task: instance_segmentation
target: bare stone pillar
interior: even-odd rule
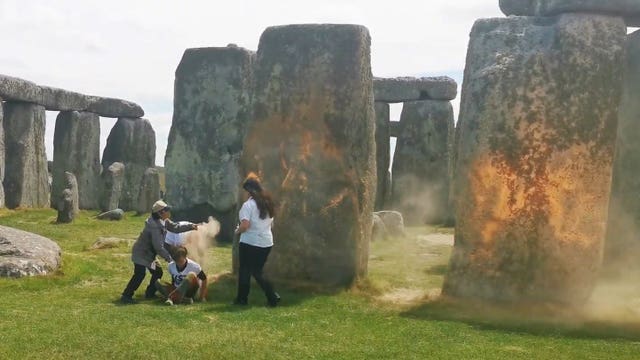
[[[394,155],[393,168],[392,200],[393,208],[402,212],[406,225],[442,224],[446,221],[449,213],[449,191],[450,173],[449,168],[450,156],[449,151],[453,140],[454,130],[453,108],[448,101],[425,100],[404,103],[400,124],[400,133],[397,139],[396,148]]]
[[[585,301],[592,291],[602,260],[617,122],[617,109],[620,101],[626,28],[622,18],[577,14],[548,18],[518,17],[477,20],[471,33],[461,103],[459,138],[456,163],[456,222],[455,245],[443,290],[446,295],[513,301],[550,301],[572,303]]]
[[[119,202],[120,208],[126,211],[132,210],[136,210],[137,202],[144,173],[148,167],[155,167],[155,154],[156,148],[155,133],[150,123],[147,119],[135,118],[119,118],[110,133],[107,139],[107,144],[103,152],[102,165],[105,171],[115,162],[119,162],[124,164],[126,168],[122,185],[122,191]]]
[[[219,240],[231,242],[237,222],[237,203],[241,181],[238,163],[242,149],[242,141],[251,117],[250,97],[252,69],[254,52],[234,46],[223,47],[187,49],[176,71],[173,120],[165,159],[167,200],[173,207],[172,213],[175,219],[185,219],[198,222],[207,220],[209,216],[214,216],[221,224]]]
[[[160,197],[160,175],[158,169],[154,167],[146,169],[143,175],[141,183],[136,210],[137,214],[150,213],[152,206]]]
[[[5,157],[5,177],[3,182],[5,193],[5,203],[8,208],[24,207],[31,208],[43,208],[49,206],[50,194],[48,179],[47,162],[44,142],[45,128],[45,109],[41,106],[28,103],[16,102],[4,102]]]
[[[54,208],[57,204],[56,199],[65,187],[65,171],[73,173],[77,178],[79,202],[76,204],[82,209],[98,209],[100,169],[100,123],[99,116],[93,113],[72,111],[63,111],[57,115],[54,138],[54,149],[52,179],[52,199],[51,203]]]
[[[114,162],[101,173],[101,190],[99,204],[101,212],[107,212],[119,208],[120,201],[124,181],[125,171],[126,173],[125,165],[119,162]]]
[[[3,113],[3,103],[0,97],[0,208],[3,208],[5,205],[5,199],[3,183],[4,178],[5,160],[5,149],[4,136]]]
[[[640,132],[640,30],[627,36],[627,59],[626,63],[622,99],[619,112],[615,161],[613,171],[611,197],[607,228],[607,234],[605,250],[605,268],[612,270],[621,270],[626,272],[632,266],[638,266],[638,259],[640,255],[640,201],[640,142],[637,137]]]
[[[245,172],[253,171],[259,174],[280,205],[274,224],[275,245],[267,263],[267,273],[281,280],[301,281],[326,285],[348,285],[366,273],[376,181],[375,148],[375,120],[370,62],[370,35],[365,27],[353,25],[291,25],[268,28],[262,35],[257,56],[254,102],[254,121],[245,139],[242,165]]]
[[[376,154],[377,176],[377,184],[375,205],[374,210],[382,210],[387,206],[386,201],[389,197],[391,189],[389,188],[390,182],[389,174],[390,158],[390,108],[388,103],[375,102],[376,128]]]

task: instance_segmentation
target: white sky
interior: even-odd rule
[[[501,16],[497,0],[398,0],[394,1],[350,0],[262,0],[208,1],[182,0],[0,0],[0,73],[24,78],[43,85],[49,85],[90,94],[123,98],[140,103],[156,131],[158,149],[156,163],[162,166],[172,116],[174,72],[185,49],[191,47],[224,46],[231,42],[255,51],[261,33],[267,26],[300,23],[353,23],[365,25],[372,35],[372,67],[375,76],[449,75],[461,83],[469,32],[475,19]],[[48,112],[46,141],[48,156],[52,158],[52,142],[55,112]],[[103,142],[115,120],[102,118],[102,136]],[[398,107],[394,107],[392,118],[399,118]],[[457,114],[458,100],[453,104]]]

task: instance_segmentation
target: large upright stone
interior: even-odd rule
[[[375,125],[370,60],[370,35],[365,27],[353,25],[292,25],[268,28],[262,35],[257,56],[255,79],[255,119],[245,139],[242,164],[245,171],[255,171],[262,176],[267,189],[271,190],[280,207],[275,217],[274,234],[277,244],[269,258],[267,270],[271,275],[284,280],[302,281],[327,285],[347,285],[366,274],[376,179],[375,150]]]
[[[31,208],[41,208],[48,207],[50,201],[46,153],[44,141],[45,129],[45,107],[28,103],[12,102],[4,102],[5,157],[5,177],[3,182],[5,193],[5,203],[8,208],[24,207]]]
[[[60,112],[56,120],[54,139],[54,147],[52,177],[52,206],[57,207],[56,199],[65,187],[65,172],[69,171],[75,175],[77,180],[79,201],[77,205],[82,209],[98,209],[98,203],[100,184],[100,123],[99,116],[93,113],[71,111],[67,112]]]
[[[103,153],[102,163],[103,169],[108,169],[110,165],[116,162],[123,163],[126,167],[120,200],[120,208],[126,211],[135,210],[142,180],[144,172],[150,167],[155,166],[155,154],[156,148],[155,133],[149,121],[144,119],[119,118],[112,129],[107,139],[107,144]]]
[[[599,14],[624,17],[628,25],[637,27],[640,26],[640,0],[499,0],[501,10],[507,15],[532,16],[554,16],[565,13],[586,13]]]
[[[140,188],[140,193],[137,201],[136,212],[139,214],[147,213],[151,212],[152,205],[160,198],[160,173],[156,167],[151,167],[146,170],[143,175]]]
[[[3,208],[5,205],[5,200],[3,182],[4,178],[5,160],[5,151],[4,136],[3,113],[3,109],[2,100],[0,97],[0,208]]]
[[[394,155],[393,168],[392,198],[393,208],[398,210],[403,214],[405,222],[409,225],[440,224],[445,222],[449,213],[449,195],[450,175],[449,168],[451,143],[453,142],[454,130],[453,108],[448,101],[426,101],[404,102],[400,124],[401,128],[397,141]]]
[[[58,211],[57,223],[71,223],[79,212],[78,182],[74,174],[67,171],[64,174],[64,182],[63,187],[56,197],[52,197],[52,201],[56,201],[56,208]]]
[[[621,18],[591,15],[562,15],[556,18],[515,17],[477,21],[472,30],[463,85],[456,167],[456,221],[455,246],[443,291],[448,295],[513,301],[522,300],[538,301],[581,302],[589,296],[601,265],[616,132],[617,111],[620,100],[626,27]]]
[[[390,183],[389,173],[390,159],[390,109],[389,104],[385,103],[375,102],[376,128],[375,134],[376,142],[376,155],[377,177],[376,199],[374,209],[381,210],[385,208],[388,199],[391,191],[389,187]]]
[[[638,136],[640,129],[640,31],[637,31],[627,37],[627,57],[622,99],[619,112],[615,159],[614,163],[605,249],[605,268],[612,270],[621,270],[626,272],[632,266],[638,266],[638,259],[640,255],[640,203],[640,142]]]
[[[124,180],[125,170],[125,165],[119,162],[116,162],[111,164],[108,168],[102,171],[100,184],[101,188],[99,203],[100,210],[105,212],[119,208],[120,201]]]
[[[176,71],[174,98],[174,113],[165,160],[167,199],[173,207],[173,218],[195,221],[205,221],[212,215],[221,222],[220,240],[231,242],[236,225],[237,215],[236,207],[241,181],[238,163],[242,149],[242,141],[251,117],[250,94],[252,68],[254,53],[242,48],[231,46],[227,47],[187,49]]]

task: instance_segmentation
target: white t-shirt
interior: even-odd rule
[[[168,269],[171,276],[173,285],[176,287],[178,287],[185,277],[191,272],[195,273],[197,276],[202,270],[200,265],[192,260],[187,258],[187,263],[184,269],[181,271],[178,270],[177,265],[174,260],[168,264]],[[198,282],[201,283],[201,279],[198,279]]]
[[[274,219],[268,216],[264,219],[261,219],[258,207],[254,199],[249,198],[242,206],[239,212],[239,221],[248,220],[250,223],[249,229],[240,235],[240,242],[250,245],[264,248],[273,246],[273,236],[271,230],[273,220]]]
[[[187,234],[187,232],[179,233],[175,233],[168,231],[167,230],[165,237],[165,243],[167,243],[173,246],[182,246],[184,243],[185,238]],[[178,224],[181,225],[187,225],[191,223],[187,221],[186,221],[179,221]]]

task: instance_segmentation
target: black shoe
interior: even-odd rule
[[[268,301],[268,306],[271,307],[277,307],[281,300],[281,298],[278,293],[274,293],[274,298]]]
[[[128,296],[122,295],[120,299],[120,303],[123,304],[129,305],[130,304],[137,304],[137,301],[133,299],[134,298]]]
[[[145,299],[150,300],[158,299],[158,296],[155,294],[145,294]]]
[[[245,300],[243,301],[237,300],[239,299],[234,299],[232,303],[232,305],[245,306],[249,305],[247,304],[249,303]]]

